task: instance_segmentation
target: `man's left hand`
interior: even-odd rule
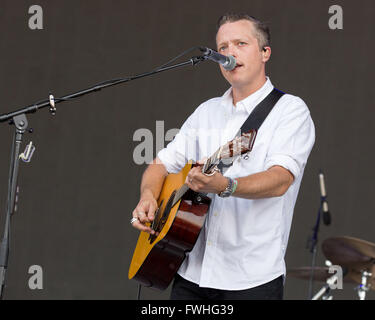
[[[202,168],[203,164],[199,161],[198,166],[192,168],[188,174],[185,182],[189,188],[196,192],[211,193],[215,193],[217,194],[223,191],[227,187],[228,183],[228,179],[221,174],[221,173],[217,171],[212,175],[208,176],[202,173]]]

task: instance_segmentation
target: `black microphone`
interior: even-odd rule
[[[234,57],[230,55],[228,56],[223,55],[209,48],[203,47],[199,47],[199,48],[203,53],[203,54],[206,58],[221,64],[223,68],[229,71],[233,70],[236,66],[236,61]]]
[[[326,197],[327,197],[325,185],[323,172],[321,170],[319,174],[320,188],[322,200],[323,220],[323,221],[325,225],[330,225],[331,223],[331,216],[328,207],[328,203]]]

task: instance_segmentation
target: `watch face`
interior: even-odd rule
[[[231,192],[227,190],[224,191],[219,194],[220,197],[229,197],[231,194]]]
[[[228,197],[232,194],[233,180],[229,178],[228,179],[228,185],[224,191],[223,191],[218,195],[221,197]]]

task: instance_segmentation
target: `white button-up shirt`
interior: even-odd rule
[[[225,172],[225,176],[233,178],[243,177],[266,170],[275,165],[281,166],[289,170],[294,175],[294,182],[283,196],[277,197],[251,200],[235,197],[222,198],[212,194],[212,202],[203,227],[192,251],[188,253],[178,272],[182,277],[203,287],[230,290],[239,290],[251,288],[268,282],[284,274],[286,270],[284,258],[291,226],[294,207],[307,160],[315,140],[315,128],[308,108],[301,98],[288,94],[281,97],[259,129],[252,151],[245,157],[238,157],[230,168]],[[221,97],[213,98],[201,104],[187,120],[173,140],[157,154],[169,173],[178,173],[189,159],[198,160],[212,155],[220,146],[233,139],[241,126],[253,110],[274,88],[268,77],[266,83],[257,91],[238,103],[234,107],[231,88]]]

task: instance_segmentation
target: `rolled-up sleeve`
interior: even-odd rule
[[[305,167],[306,163],[315,141],[315,131],[314,124],[311,118],[309,110],[307,106],[302,99],[296,97],[293,101],[286,106],[270,144],[265,163],[265,170],[276,165],[282,166],[291,172],[296,180],[303,171]]]

